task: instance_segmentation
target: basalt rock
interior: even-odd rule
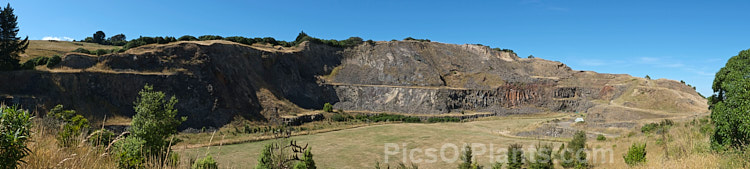
[[[691,88],[673,80],[651,80],[624,75],[606,74],[584,71],[574,71],[563,63],[535,58],[531,59],[520,58],[514,53],[493,50],[486,46],[448,44],[432,42],[403,41],[366,43],[350,48],[338,48],[319,44],[305,43],[289,48],[265,46],[250,46],[224,41],[193,41],[137,47],[122,53],[103,55],[98,57],[71,53],[66,55],[60,65],[48,71],[25,70],[0,73],[0,96],[6,104],[21,104],[25,108],[44,113],[59,103],[95,119],[116,115],[131,116],[135,113],[132,109],[138,91],[146,84],[154,85],[155,89],[177,97],[180,101],[177,105],[179,116],[187,116],[188,120],[183,127],[222,126],[237,117],[260,121],[266,121],[321,108],[324,103],[332,103],[335,109],[411,114],[421,116],[473,111],[499,115],[549,111],[588,112],[605,121],[615,114],[607,112],[619,106],[635,108],[622,113],[650,110],[671,113],[706,111],[706,101]],[[665,96],[652,99],[646,96]]]

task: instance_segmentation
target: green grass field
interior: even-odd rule
[[[493,144],[495,149],[505,149],[510,143],[519,143],[526,146],[536,145],[538,141],[531,139],[515,138],[500,135],[500,131],[510,131],[529,125],[564,116],[560,114],[551,114],[545,116],[523,117],[519,116],[501,117],[493,117],[483,120],[461,123],[442,123],[424,124],[404,123],[377,125],[310,135],[297,136],[289,138],[295,140],[300,144],[308,144],[312,149],[316,163],[319,168],[372,168],[377,160],[383,165],[385,143],[397,143],[402,149],[404,144],[410,150],[416,148],[425,149],[432,148],[440,150],[443,145],[448,143],[453,144],[461,148],[466,143],[478,143],[488,145]],[[190,158],[203,157],[208,153],[216,159],[222,168],[252,168],[256,164],[260,150],[264,145],[279,140],[268,140],[264,141],[230,145],[206,147],[192,149],[178,150],[185,162]],[[438,161],[434,163],[417,163],[422,168],[455,168],[459,163],[448,163],[440,160],[437,152]],[[488,166],[490,162],[489,152],[482,155],[474,155],[479,163]],[[389,158],[389,162],[392,166],[401,160],[403,151]],[[453,157],[456,150],[447,147],[445,157]],[[415,153],[415,158],[429,159],[423,153]],[[221,136],[216,135],[213,140],[222,140]]]

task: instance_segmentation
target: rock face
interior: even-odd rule
[[[319,108],[326,102],[333,103],[335,109],[429,115],[468,111],[493,113],[497,115],[549,111],[588,112],[600,121],[618,121],[608,110],[617,109],[623,113],[640,112],[675,113],[706,111],[706,101],[691,88],[673,80],[650,80],[623,75],[604,74],[573,70],[562,63],[540,59],[521,59],[513,53],[496,51],[484,46],[408,41],[365,43],[356,47],[345,49],[306,43],[294,48],[279,48],[243,45],[225,41],[204,41],[200,42],[180,42],[161,45],[149,45],[129,50],[124,53],[99,56],[68,54],[57,68],[46,71],[28,71],[0,72],[0,79],[9,83],[0,83],[0,94],[6,103],[20,104],[29,109],[45,112],[59,103],[95,118],[114,115],[133,116],[132,104],[143,85],[150,84],[170,95],[175,95],[179,100],[177,107],[181,116],[187,116],[188,120],[183,127],[221,126],[238,117],[262,121]]]

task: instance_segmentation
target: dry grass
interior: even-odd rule
[[[39,56],[50,57],[54,55],[61,55],[61,56],[78,48],[84,48],[88,50],[93,51],[99,49],[107,49],[122,48],[118,46],[101,45],[93,43],[79,42],[58,41],[38,40],[30,40],[29,44],[29,48],[25,52],[25,54],[22,54],[20,58],[21,62],[22,63],[29,59]]]
[[[25,168],[116,168],[117,166],[116,161],[109,156],[103,155],[103,148],[85,145],[77,147],[59,147],[57,139],[56,140],[57,133],[60,129],[51,127],[51,125],[45,125],[44,123],[45,119],[35,119],[31,140],[29,147],[32,153],[22,160],[28,162],[20,167]],[[78,139],[80,140],[84,137],[80,137]]]
[[[29,147],[31,154],[23,159],[26,163],[19,166],[22,168],[42,169],[59,168],[68,168],[75,169],[82,168],[113,169],[118,167],[116,157],[110,155],[105,150],[105,146],[92,146],[89,144],[80,141],[85,139],[85,134],[76,138],[77,142],[82,143],[77,146],[67,147],[60,147],[56,138],[57,133],[61,130],[53,126],[56,126],[50,119],[36,118],[33,126],[31,140]],[[160,166],[161,162],[155,158],[150,158],[146,160],[145,168],[151,168],[166,169],[177,168],[177,166]]]

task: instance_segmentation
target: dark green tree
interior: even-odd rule
[[[185,35],[180,37],[176,40],[183,41],[196,41],[199,39],[193,36],[187,35]]]
[[[309,148],[305,150],[302,158],[301,161],[297,162],[297,163],[294,167],[294,169],[316,169],[316,167],[315,163],[313,159],[313,155],[310,150],[310,148]]]
[[[273,147],[271,144],[266,144],[262,150],[258,159],[258,163],[256,165],[255,169],[272,169],[274,168],[274,164],[272,155],[272,151]]]
[[[463,153],[461,156],[462,163],[459,164],[458,168],[461,169],[471,169],[472,167],[472,151],[471,147],[467,144],[468,145],[465,145]]]
[[[298,35],[295,40],[295,43],[300,43],[305,40],[306,37],[310,37],[305,33],[303,32],[305,31],[301,31]]]
[[[104,32],[102,31],[98,31],[93,34],[93,38],[92,41],[93,43],[104,44],[106,36]]]
[[[537,145],[537,151],[534,156],[535,157],[533,160],[529,160],[530,164],[529,168],[532,169],[550,169],[554,168],[554,166],[552,158],[552,145],[548,144],[546,144],[542,145],[541,143]]]
[[[747,112],[750,110],[750,90],[750,75],[750,68],[750,49],[741,51],[737,56],[731,57],[723,68],[717,72],[712,87],[714,94],[708,98],[709,108],[711,111],[711,118],[715,127],[714,133],[711,137],[711,144],[713,149],[720,150],[727,148],[744,149],[750,142],[750,113]]]
[[[588,168],[586,149],[585,151],[586,137],[586,131],[579,131],[574,134],[573,138],[568,145],[568,149],[564,153],[563,161],[561,165],[566,168],[574,167],[575,168]]]
[[[518,144],[510,144],[508,148],[507,156],[508,160],[507,161],[508,165],[508,169],[520,169],[523,165],[523,158],[524,160],[523,154],[522,145]]]
[[[19,31],[17,24],[17,16],[15,16],[13,12],[14,10],[9,4],[4,8],[0,9],[0,70],[13,70],[19,68],[19,59],[18,61],[19,54],[24,53],[28,46],[28,37],[20,41],[20,37],[16,37]]]

